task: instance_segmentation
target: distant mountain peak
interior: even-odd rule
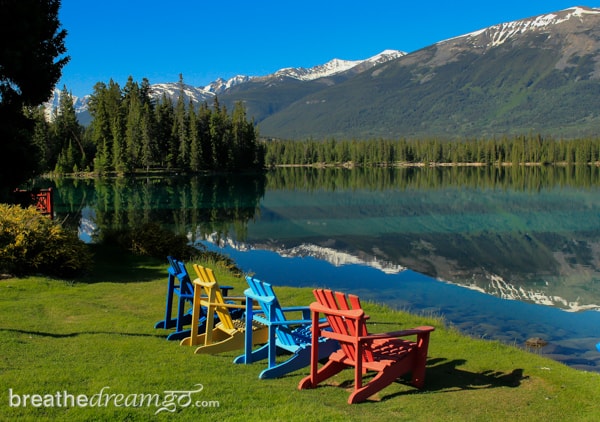
[[[184,100],[187,101],[199,102],[206,101],[214,97],[215,94],[200,87],[195,87],[184,83],[182,87],[177,81],[173,83],[160,83],[151,85],[151,95],[155,98],[160,99],[164,95],[174,101],[178,99],[181,93],[183,93]]]
[[[487,38],[487,43],[484,45],[479,45],[479,47],[492,47],[500,45],[514,37],[532,31],[537,31],[542,32],[552,27],[575,18],[581,19],[584,15],[596,15],[600,14],[600,9],[593,8],[582,6],[576,6],[556,12],[549,13],[523,19],[497,24],[460,36],[437,42],[441,44],[451,41],[466,38],[474,38],[483,36]]]
[[[55,114],[59,112],[59,107],[62,94],[62,90],[56,87],[53,91],[52,96],[44,104],[44,111],[45,117],[47,121],[53,121]],[[87,104],[90,96],[89,95],[79,98],[75,96],[71,95],[76,115],[77,114],[85,112],[87,109]]]
[[[349,70],[362,64],[368,63],[373,65],[377,64],[400,57],[407,53],[388,49],[372,57],[362,60],[344,60],[335,58],[324,64],[315,66],[310,68],[299,67],[293,68],[284,68],[279,70],[272,76],[287,77],[304,81],[309,81],[338,74]]]
[[[219,78],[203,88],[205,91],[210,92],[217,95],[231,88],[236,85],[249,81],[252,77],[247,76],[243,75],[237,75],[227,80]]]

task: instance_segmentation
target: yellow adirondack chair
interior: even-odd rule
[[[197,345],[195,353],[215,354],[244,348],[245,342],[245,332],[247,328],[244,320],[233,320],[228,309],[245,309],[245,297],[227,297],[228,304],[225,301],[213,272],[209,267],[208,269],[194,263],[193,267],[198,277],[193,282],[195,287],[194,292],[192,318],[191,336],[183,339],[180,345]],[[253,344],[261,344],[268,342],[268,326],[253,321],[251,328],[253,332]],[[198,334],[197,327],[193,326],[197,324],[202,306],[206,308],[206,333]],[[219,321],[215,326],[215,313],[219,317]]]

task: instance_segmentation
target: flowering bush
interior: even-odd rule
[[[68,278],[80,275],[91,267],[92,259],[88,246],[79,239],[75,233],[64,230],[62,226],[49,218],[40,214],[34,207],[24,208],[14,205],[0,204],[0,272],[18,276],[33,274],[40,274]]]

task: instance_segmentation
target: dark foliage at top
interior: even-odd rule
[[[68,62],[69,58],[62,56],[66,51],[64,43],[66,31],[60,29],[60,23],[58,19],[60,0],[2,0],[0,6],[0,199],[5,199],[10,190],[40,171],[39,163],[42,152],[40,147],[32,140],[33,120],[23,112],[24,108],[35,107],[49,98],[56,83],[60,77],[63,66]]]

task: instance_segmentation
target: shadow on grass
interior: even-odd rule
[[[126,336],[137,337],[145,337],[166,338],[166,335],[162,334],[154,334],[132,333],[121,332],[101,331],[87,331],[71,333],[54,333],[38,331],[32,331],[16,329],[8,329],[0,328],[0,331],[17,333],[29,335],[34,336],[49,337],[54,338],[67,338],[76,337],[82,335],[99,335],[97,334],[106,335]]]
[[[465,359],[446,360],[442,358],[428,360],[425,387],[420,391],[429,392],[441,392],[463,390],[471,390],[504,387],[517,387],[521,385],[521,381],[529,377],[524,375],[522,369],[516,369],[508,373],[490,370],[477,373],[464,370],[458,367],[466,363]]]
[[[529,377],[523,375],[523,369],[516,369],[509,373],[489,370],[479,373],[475,373],[457,368],[467,362],[462,359],[457,359],[449,361],[442,358],[428,360],[425,382],[425,386],[420,390],[416,389],[385,395],[385,390],[380,391],[381,397],[379,400],[384,401],[392,399],[396,397],[414,394],[433,393],[446,393],[469,390],[477,390],[494,388],[509,387],[513,388],[521,386],[521,381]],[[340,385],[340,387],[353,388],[353,382],[349,381]],[[410,376],[408,374],[407,378],[402,378],[401,383],[409,383]],[[363,378],[367,382],[368,378]]]
[[[376,393],[380,396],[374,401],[386,401],[396,397],[417,394],[446,393],[469,390],[477,390],[506,387],[514,388],[520,386],[522,381],[530,377],[523,375],[523,369],[515,369],[508,373],[490,370],[479,373],[471,372],[457,368],[467,362],[463,359],[448,360],[441,358],[428,360],[424,387],[420,390],[413,387],[409,390],[385,395],[385,388]],[[348,380],[336,385],[349,390],[354,390],[354,380]],[[364,387],[376,373],[370,373],[362,378]],[[408,385],[410,380],[410,373],[396,381]],[[364,403],[372,402],[374,395]],[[316,387],[321,389],[324,385]]]
[[[85,283],[111,282],[116,283],[127,283],[151,281],[167,277],[167,268],[168,264],[165,256],[164,263],[161,267],[161,261],[155,258],[136,255],[131,252],[115,246],[96,244],[91,244],[90,247],[94,256],[94,263],[92,271],[88,274],[75,280],[76,282]]]

